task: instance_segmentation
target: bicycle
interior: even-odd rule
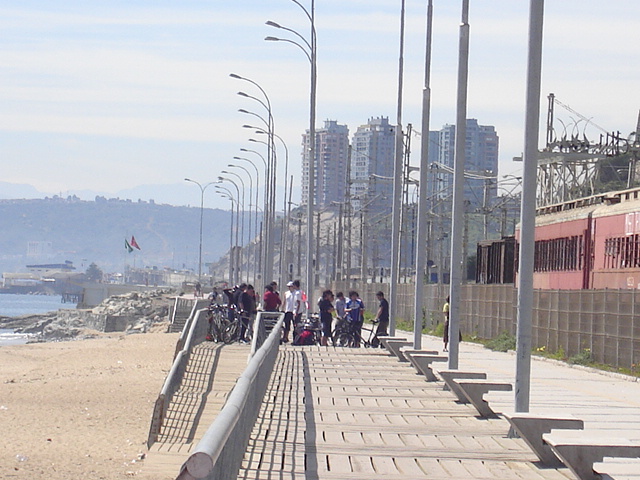
[[[361,343],[366,348],[378,348],[381,344],[374,327],[380,322],[375,320],[371,321],[372,327],[368,328],[363,325],[359,327],[347,319],[345,319],[337,325],[332,335],[332,339],[334,346],[343,347],[360,347]],[[364,339],[361,332],[362,330],[370,332],[368,338]]]
[[[207,336],[207,340],[214,341],[218,343],[223,341],[222,335],[226,327],[229,323],[229,311],[228,307],[217,304],[212,304],[209,308],[209,331]]]
[[[252,331],[250,327],[250,316],[244,312],[237,312],[237,310],[233,310],[233,318],[224,328],[221,335],[222,341],[226,344],[230,344],[236,341],[241,341],[250,342],[252,334]],[[245,329],[245,339],[240,338],[240,334],[244,325]]]
[[[377,325],[380,323],[379,320],[371,320],[372,328],[368,328],[363,325],[361,330],[368,331],[369,335],[366,340],[361,336],[363,343],[364,348],[380,348],[381,344],[380,340],[377,334]]]

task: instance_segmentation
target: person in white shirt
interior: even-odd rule
[[[300,291],[296,289],[294,282],[288,282],[287,285],[288,290],[285,294],[284,309],[285,314],[284,321],[284,325],[283,342],[289,342],[289,333],[291,329],[291,324],[301,307],[301,298]]]

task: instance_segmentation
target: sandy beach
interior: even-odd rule
[[[112,480],[135,477],[144,478],[144,454],[153,406],[171,364],[178,334],[167,334],[165,324],[155,326],[153,332],[144,334],[97,334],[97,338],[74,341],[0,347],[0,428],[3,438],[0,444],[0,478],[7,479],[51,480],[90,479]]]

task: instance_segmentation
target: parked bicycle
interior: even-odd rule
[[[226,327],[229,323],[229,310],[227,306],[212,303],[209,307],[208,313],[209,323],[209,331],[207,335],[207,340],[217,342],[222,342],[223,340],[222,335]]]
[[[236,341],[240,341],[251,342],[252,332],[249,315],[244,312],[239,312],[234,309],[233,312],[234,313],[233,318],[225,327],[221,335],[222,341],[226,344],[230,344]],[[241,338],[241,334],[244,325],[245,329],[245,339]]]
[[[360,328],[352,322],[347,317],[339,322],[332,335],[333,345],[341,347],[358,347],[361,345],[367,348],[378,348],[380,345],[380,341],[376,333],[378,321],[374,320],[370,321],[373,327],[369,328],[363,325]],[[370,333],[365,339],[362,334],[362,331]]]

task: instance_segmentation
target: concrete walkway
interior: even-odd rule
[[[272,381],[251,439],[239,478],[246,479],[363,479],[384,477],[391,479],[572,479],[573,475],[565,468],[556,469],[542,468],[522,439],[508,438],[509,424],[504,418],[481,419],[470,405],[455,403],[453,393],[442,390],[442,382],[427,382],[406,362],[402,363],[382,349],[351,349],[287,346],[282,348]],[[640,431],[640,384],[618,375],[607,374],[550,361],[534,359],[532,366],[531,412],[562,412],[585,420],[585,430],[596,430],[603,435],[612,432],[637,438]],[[515,382],[515,354],[491,352],[478,345],[463,343],[460,349],[459,370],[485,371],[490,380]],[[510,392],[492,392],[485,396],[495,412],[513,411],[514,394]],[[441,350],[441,339],[424,336],[423,350]],[[640,476],[627,464],[625,473],[610,478],[637,480]]]

